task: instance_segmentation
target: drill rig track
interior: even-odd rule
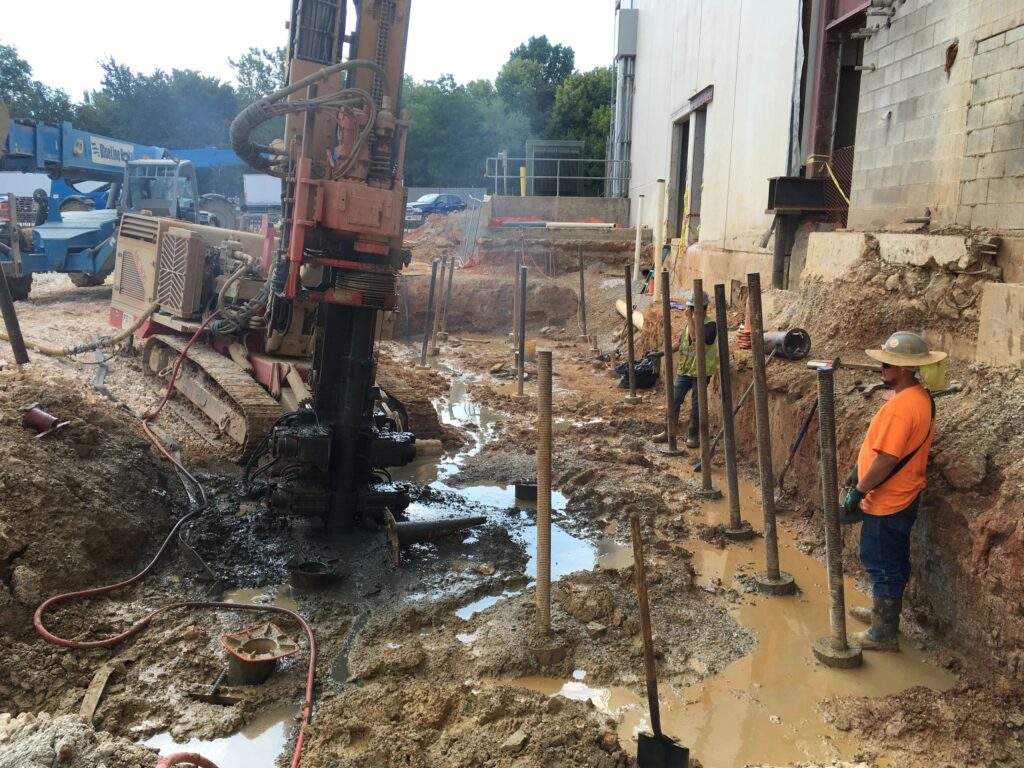
[[[175,381],[175,391],[201,413],[212,428],[239,446],[238,458],[244,460],[255,450],[275,421],[284,412],[281,404],[276,400],[250,375],[230,359],[207,347],[195,345],[189,350]],[[161,380],[166,384],[175,362],[188,343],[183,337],[157,335],[150,337],[143,348],[143,369],[147,375]]]

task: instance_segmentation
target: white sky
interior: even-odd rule
[[[31,64],[34,77],[48,85],[65,89],[74,101],[80,101],[83,92],[99,88],[102,75],[98,62],[111,57],[139,72],[190,68],[228,81],[233,77],[226,59],[236,58],[251,46],[270,49],[285,45],[291,0],[178,0],[169,4],[139,3],[135,0],[94,0],[83,5],[82,0],[38,0],[22,7],[25,12],[5,13],[0,30],[0,43],[17,46],[20,56]],[[493,79],[513,48],[531,36],[547,35],[550,41],[573,47],[577,69],[584,71],[610,63],[612,59],[614,0],[412,0],[410,35],[405,71],[417,80],[432,79],[443,73],[452,73],[461,84],[477,78]]]

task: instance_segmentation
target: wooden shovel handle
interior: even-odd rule
[[[639,603],[644,647],[644,661],[651,723],[654,734],[659,737],[662,735],[653,643],[643,550],[639,513],[635,512],[631,516],[631,523],[636,585]]]

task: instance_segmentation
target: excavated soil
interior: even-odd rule
[[[261,499],[238,496],[238,471],[172,410],[156,422],[196,468],[212,502],[184,534],[202,564],[174,545],[145,582],[109,596],[71,602],[46,614],[50,630],[79,641],[113,635],[168,601],[219,599],[291,607],[311,621],[318,643],[316,706],[301,765],[602,766],[634,765],[635,743],[609,714],[587,702],[533,692],[515,682],[523,678],[578,679],[643,695],[644,681],[631,559],[623,550],[631,510],[641,512],[661,684],[671,696],[716,679],[772,639],[739,623],[744,609],[759,601],[741,573],[734,589],[702,571],[712,554],[733,548],[702,513],[690,456],[665,458],[648,439],[663,423],[663,392],[649,389],[638,406],[625,405],[612,368],[621,360],[621,319],[614,309],[623,277],[614,266],[590,267],[586,272],[590,331],[598,335],[598,357],[577,341],[573,272],[551,279],[557,298],[535,302],[529,336],[554,353],[555,524],[559,532],[550,641],[562,657],[543,667],[534,652],[533,507],[515,504],[509,486],[535,472],[535,398],[517,403],[503,317],[496,336],[452,334],[433,371],[413,370],[417,350],[397,342],[384,344],[382,370],[438,404],[441,413],[415,409],[419,435],[441,440],[449,453],[416,467],[431,485],[409,484],[415,519],[480,513],[488,521],[465,536],[413,546],[393,569],[380,530],[331,541],[313,521],[275,517]],[[227,664],[218,636],[266,620],[265,614],[199,610],[164,614],[134,638],[110,648],[68,650],[44,643],[32,627],[32,610],[51,593],[123,580],[144,566],[188,503],[175,476],[144,439],[134,415],[93,391],[94,365],[35,357],[30,367],[0,371],[0,713],[0,766],[150,767],[157,756],[138,742],[164,733],[181,745],[192,739],[221,739],[285,706],[283,735],[258,765],[288,765],[310,649],[296,626],[279,620],[301,646],[263,686],[228,689],[242,700],[230,707],[196,701],[190,694],[207,690]],[[928,650],[928,663],[957,670],[961,684],[947,690],[911,689],[885,696],[827,698],[815,704],[837,743],[856,743],[835,768],[1020,765],[1024,550],[1020,505],[1022,380],[1015,373],[952,362],[949,375],[964,391],[938,400],[939,433],[914,549],[915,571],[904,619],[910,645]],[[933,317],[946,294],[909,293],[920,277],[900,275],[898,285],[867,263],[839,284],[807,285],[802,295],[767,293],[766,328],[800,324],[812,333],[815,357],[857,358],[902,324]],[[73,289],[54,277],[18,307],[26,336],[61,346],[102,331],[109,288]],[[806,552],[823,556],[815,425],[788,473],[781,522]],[[798,361],[769,366],[775,473],[815,394],[813,375]],[[862,375],[841,370],[837,377],[840,465],[847,465],[879,400],[847,392]],[[131,357],[112,358],[106,386],[137,414],[157,400]],[[329,562],[339,575],[332,587],[315,593],[288,588],[286,563],[295,556]],[[41,440],[20,426],[20,408],[32,401],[74,420],[66,430]],[[105,664],[114,670],[90,726],[76,716],[86,689]],[[749,406],[738,417],[741,462],[753,467],[753,413]],[[423,249],[451,247],[432,219],[419,231]],[[736,352],[733,368],[736,397],[750,379],[749,353]],[[977,288],[956,276],[942,279],[960,307]],[[855,536],[847,536],[845,563],[857,571]],[[924,307],[900,309],[904,289]],[[613,558],[595,561],[600,547],[612,546]],[[474,281],[455,275],[471,300]],[[660,319],[644,327],[656,342]],[[459,407],[474,417],[450,418]],[[696,758],[715,765],[713,752]]]

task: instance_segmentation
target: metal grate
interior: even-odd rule
[[[167,234],[161,241],[157,290],[157,299],[163,307],[181,315],[185,299],[186,274],[188,266],[189,246],[189,238]]]
[[[846,228],[849,210],[849,199],[852,181],[852,175],[854,152],[855,147],[852,145],[833,150],[829,163],[831,175],[828,168],[819,166],[819,175],[824,177],[825,181],[824,190],[824,199],[828,220],[834,222],[838,227]]]
[[[123,251],[122,262],[119,280],[118,291],[127,297],[141,301],[145,299],[145,294],[139,260],[136,255],[128,251]]]
[[[120,236],[149,243],[155,243],[157,239],[159,228],[159,223],[153,217],[139,216],[129,214],[125,214],[122,218],[121,226],[119,232]]]

